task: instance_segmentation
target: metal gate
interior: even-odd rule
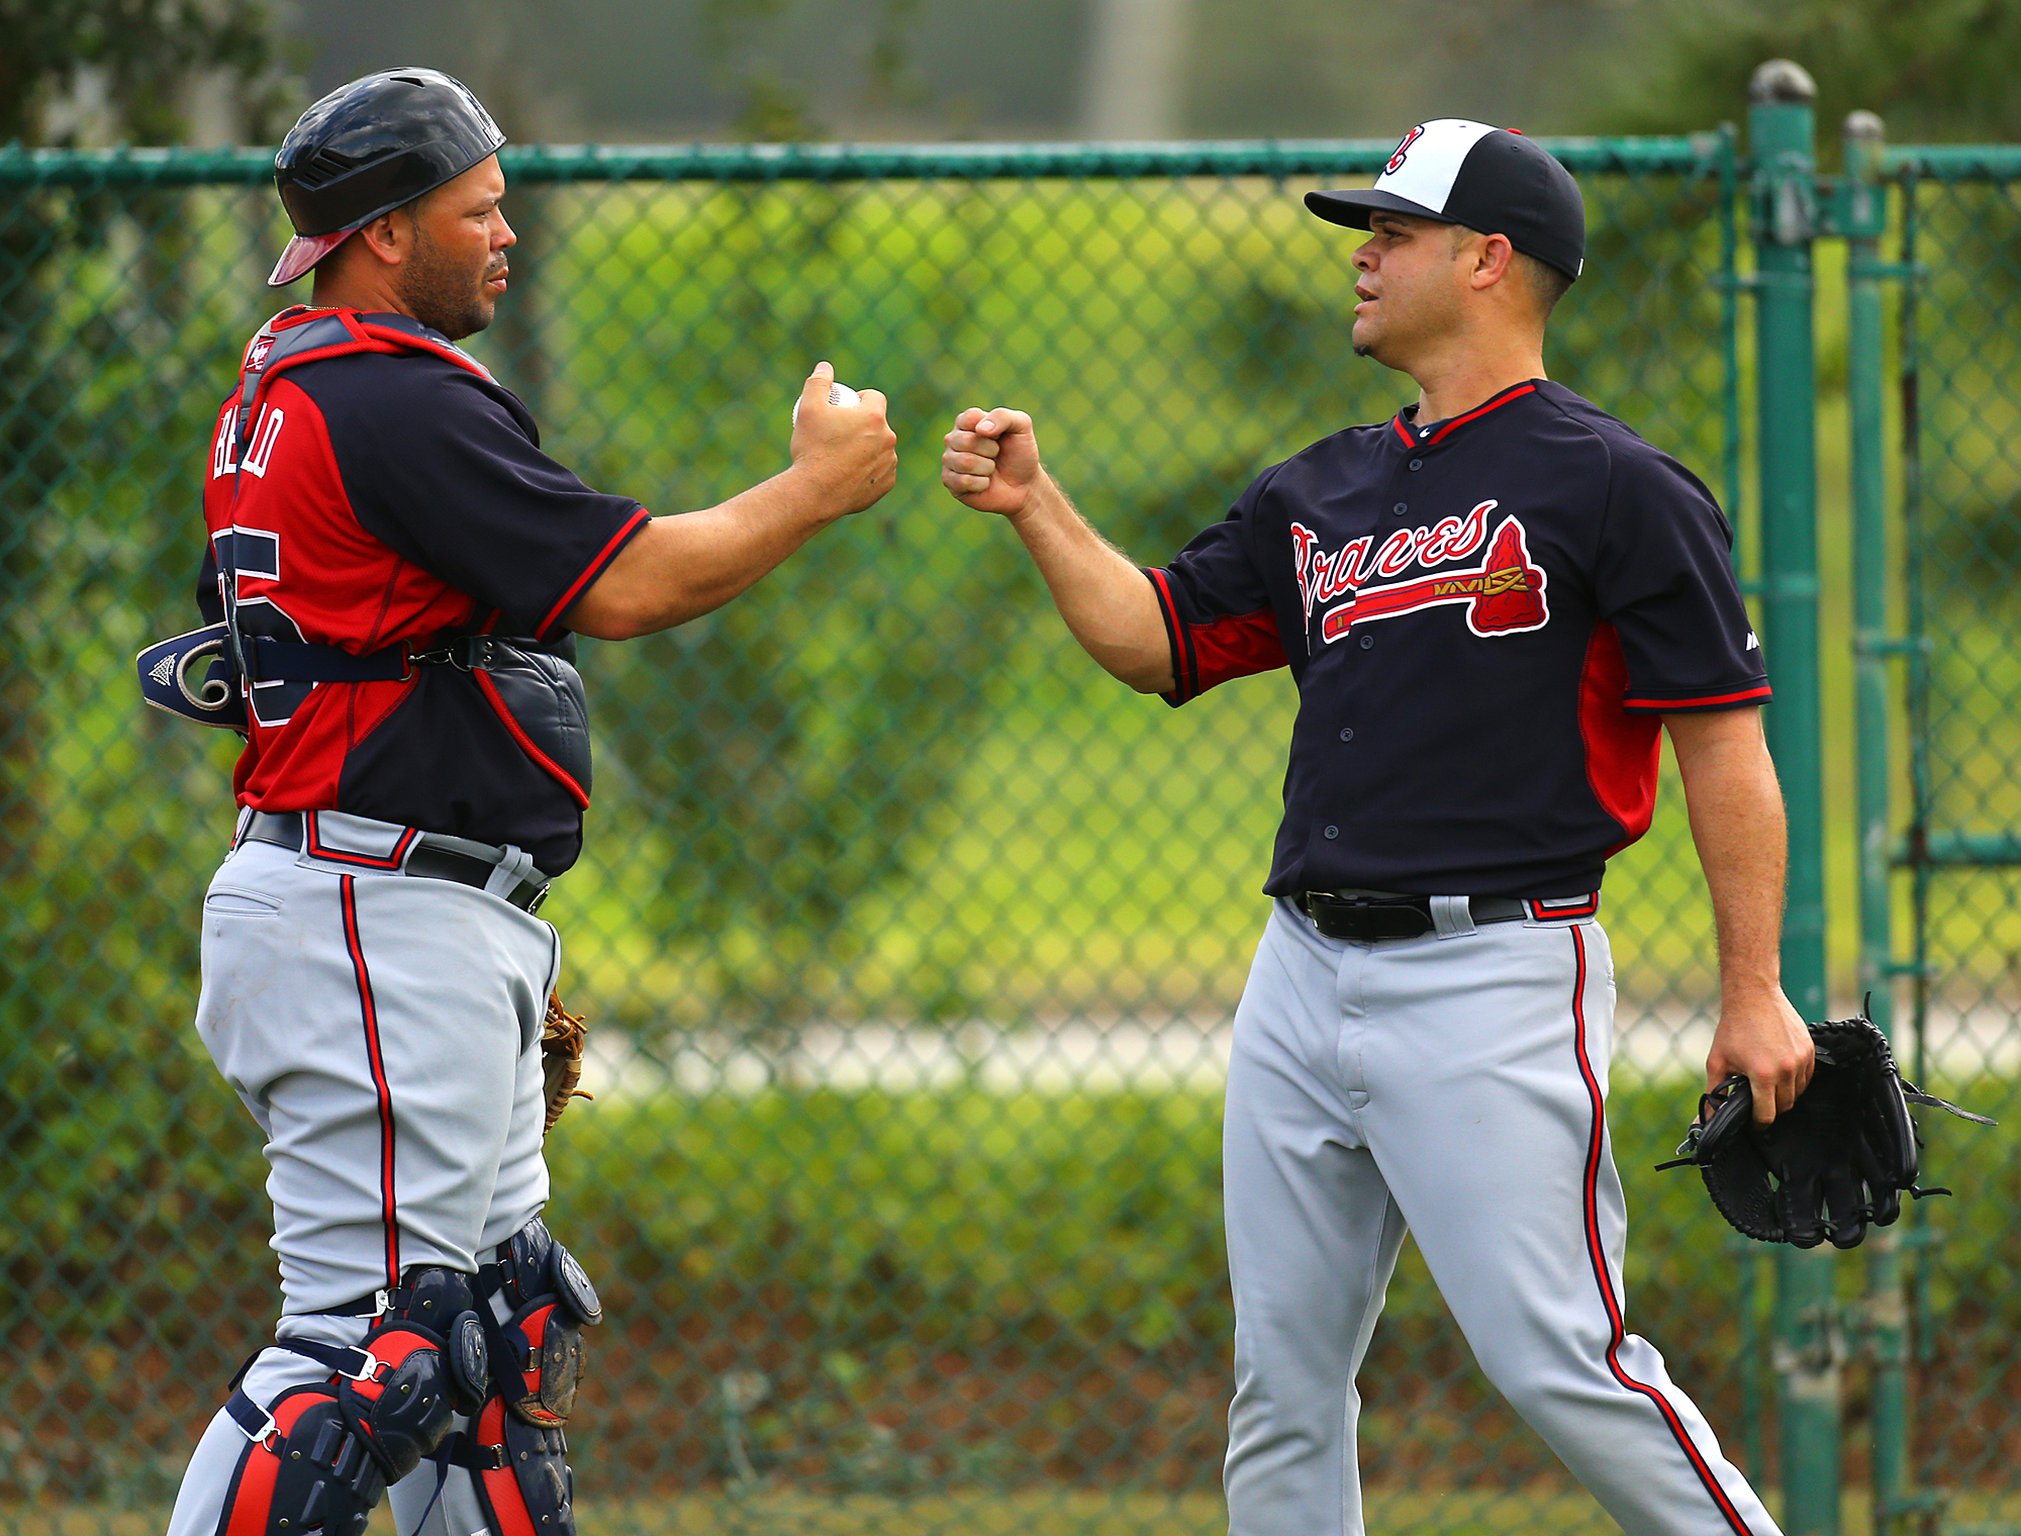
[[[1912,1078],[2014,1124],[2021,1037],[2021,776],[2001,741],[2021,711],[2021,213],[2021,152],[2012,147],[1887,147],[1879,118],[1859,112],[1846,123],[1846,177],[1829,191],[1848,239],[1848,391],[1852,492],[1863,981]],[[1871,1247],[1863,1299],[1845,1311],[1847,1354],[1869,1366],[1875,1529],[1987,1536],[2021,1533],[2021,1357],[2016,1350],[2021,1284],[2012,1218],[2021,1184],[2012,1131],[1961,1135],[1942,1125],[1929,1128],[1928,1180],[1992,1196],[1993,1221],[1965,1220],[1962,1202],[1922,1203]]]

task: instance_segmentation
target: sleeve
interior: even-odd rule
[[[499,613],[506,630],[545,639],[558,633],[563,615],[650,518],[637,500],[596,492],[539,449],[529,421],[522,421],[501,389],[451,365],[400,357],[383,363],[380,378],[398,381],[371,410],[368,430],[332,431],[332,442],[348,498],[362,526],[404,557]]]
[[[1167,566],[1144,568],[1159,600],[1171,649],[1175,688],[1163,697],[1177,707],[1222,682],[1288,665],[1260,563],[1255,557],[1256,517],[1276,465],[1249,485],[1224,519],[1199,533]]]
[[[1627,669],[1626,710],[1653,713],[1714,710],[1765,703],[1771,695],[1759,643],[1743,601],[1732,564],[1733,531],[1708,489],[1682,465],[1654,451],[1615,457],[1596,573],[1598,616],[1614,627]]]

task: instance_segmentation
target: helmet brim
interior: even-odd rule
[[[267,281],[269,287],[281,287],[294,282],[309,271],[352,234],[355,230],[343,230],[326,234],[310,236],[296,235],[284,250]]]

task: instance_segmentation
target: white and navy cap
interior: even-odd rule
[[[1391,211],[1505,235],[1513,247],[1576,279],[1583,266],[1585,235],[1583,199],[1574,178],[1556,158],[1518,132],[1464,119],[1435,119],[1414,127],[1404,136],[1371,189],[1310,192],[1304,202],[1318,216],[1338,224],[1367,230],[1372,212]]]

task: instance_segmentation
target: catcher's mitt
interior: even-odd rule
[[[551,993],[543,1022],[541,1044],[546,1100],[544,1134],[550,1132],[573,1099],[595,1097],[579,1087],[586,1030],[583,1016],[568,1013],[556,994]]]
[[[1731,1077],[1700,1099],[1699,1113],[1673,1160],[1658,1167],[1697,1166],[1717,1211],[1735,1228],[1749,1238],[1810,1248],[1826,1240],[1844,1250],[1862,1242],[1869,1224],[1884,1227],[1899,1218],[1902,1190],[1917,1198],[1951,1191],[1917,1186],[1920,1141],[1908,1104],[1928,1105],[1983,1125],[1995,1122],[1920,1091],[1900,1077],[1887,1036],[1863,1014],[1853,1018],[1808,1025],[1815,1044],[1815,1074],[1792,1108],[1764,1127],[1752,1119],[1750,1085],[1745,1077]]]

